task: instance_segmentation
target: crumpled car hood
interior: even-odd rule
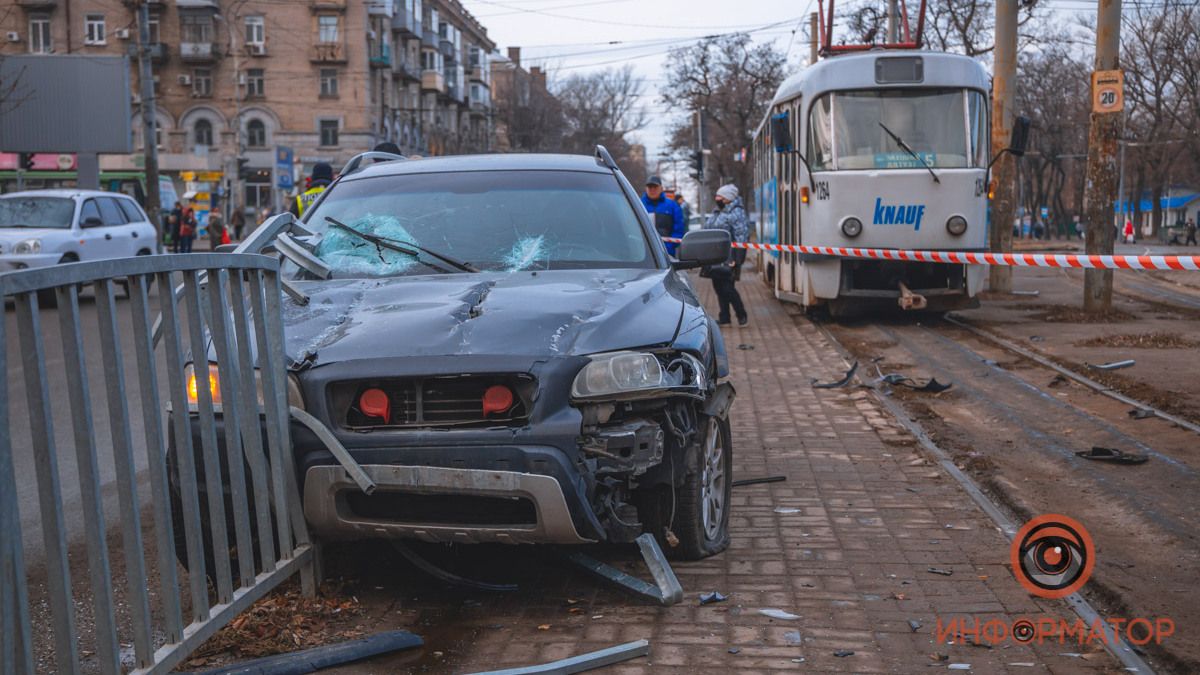
[[[688,291],[670,270],[616,269],[434,275],[430,276],[297,282],[297,286],[311,298],[305,307],[285,300],[284,315],[287,354],[294,360],[316,365],[364,359],[457,355],[568,356],[668,343],[676,337]]]

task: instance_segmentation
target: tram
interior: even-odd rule
[[[756,232],[759,243],[892,249],[984,251],[988,244],[989,75],[981,64],[965,56],[920,50],[920,39],[908,41],[907,17],[901,23],[905,41],[881,46],[831,45],[832,3],[820,34],[823,58],[782,82],[754,136],[753,155],[757,213]],[[825,304],[835,316],[857,313],[884,304],[910,309],[945,310],[973,306],[984,281],[984,268],[976,266],[842,258],[812,254],[761,252],[758,272],[778,298],[809,308]],[[921,35],[924,5],[916,34]]]

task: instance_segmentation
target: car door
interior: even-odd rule
[[[78,255],[80,260],[95,260],[112,257],[115,246],[112,240],[112,232],[105,223],[100,207],[99,199],[93,198],[87,198],[83,203],[80,209],[78,220],[80,232]]]
[[[133,256],[137,251],[131,238],[132,227],[114,197],[96,197],[103,224],[104,257],[109,258]]]
[[[117,197],[116,201],[127,221],[127,231],[129,251],[126,255],[136,255],[140,252],[146,251],[153,252],[155,248],[155,240],[156,234],[155,229],[139,206],[132,199]]]

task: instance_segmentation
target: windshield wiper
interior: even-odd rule
[[[905,151],[920,162],[922,166],[928,170],[935,183],[940,183],[939,177],[924,159],[921,155],[916,152],[904,141],[881,122],[878,125]]]
[[[349,226],[327,215],[326,220],[334,226],[340,229],[351,233],[377,246],[415,257],[419,257],[420,253],[424,253],[460,271],[478,273],[480,270],[466,262],[458,260],[447,255],[407,242],[402,242],[363,232]]]

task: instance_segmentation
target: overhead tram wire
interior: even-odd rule
[[[536,9],[528,9],[516,7],[492,0],[473,0],[475,2],[525,13],[536,14],[553,18],[624,27],[631,28],[651,28],[665,30],[710,30],[729,29],[731,25],[701,26],[687,26],[608,21],[600,19],[589,18],[560,14],[556,14]],[[756,24],[746,24],[732,27],[736,28],[744,28],[751,27]],[[781,23],[791,23],[791,19]]]
[[[797,18],[793,17],[786,20],[764,24],[748,30],[737,30],[696,36],[676,38],[636,45],[624,45],[610,49],[587,50],[578,52],[568,52],[543,56],[523,57],[525,61],[540,61],[592,54],[609,54],[623,51],[665,46],[666,45],[677,45],[740,34],[754,34],[766,32],[770,29],[790,24]],[[667,53],[671,49],[666,49],[655,53]]]
[[[632,2],[635,0],[590,0],[590,1],[540,8],[542,10],[572,9],[576,8],[603,5]],[[484,14],[472,15],[477,19],[481,19],[505,16],[526,13],[528,10],[518,9],[513,9],[515,10],[488,14]]]

